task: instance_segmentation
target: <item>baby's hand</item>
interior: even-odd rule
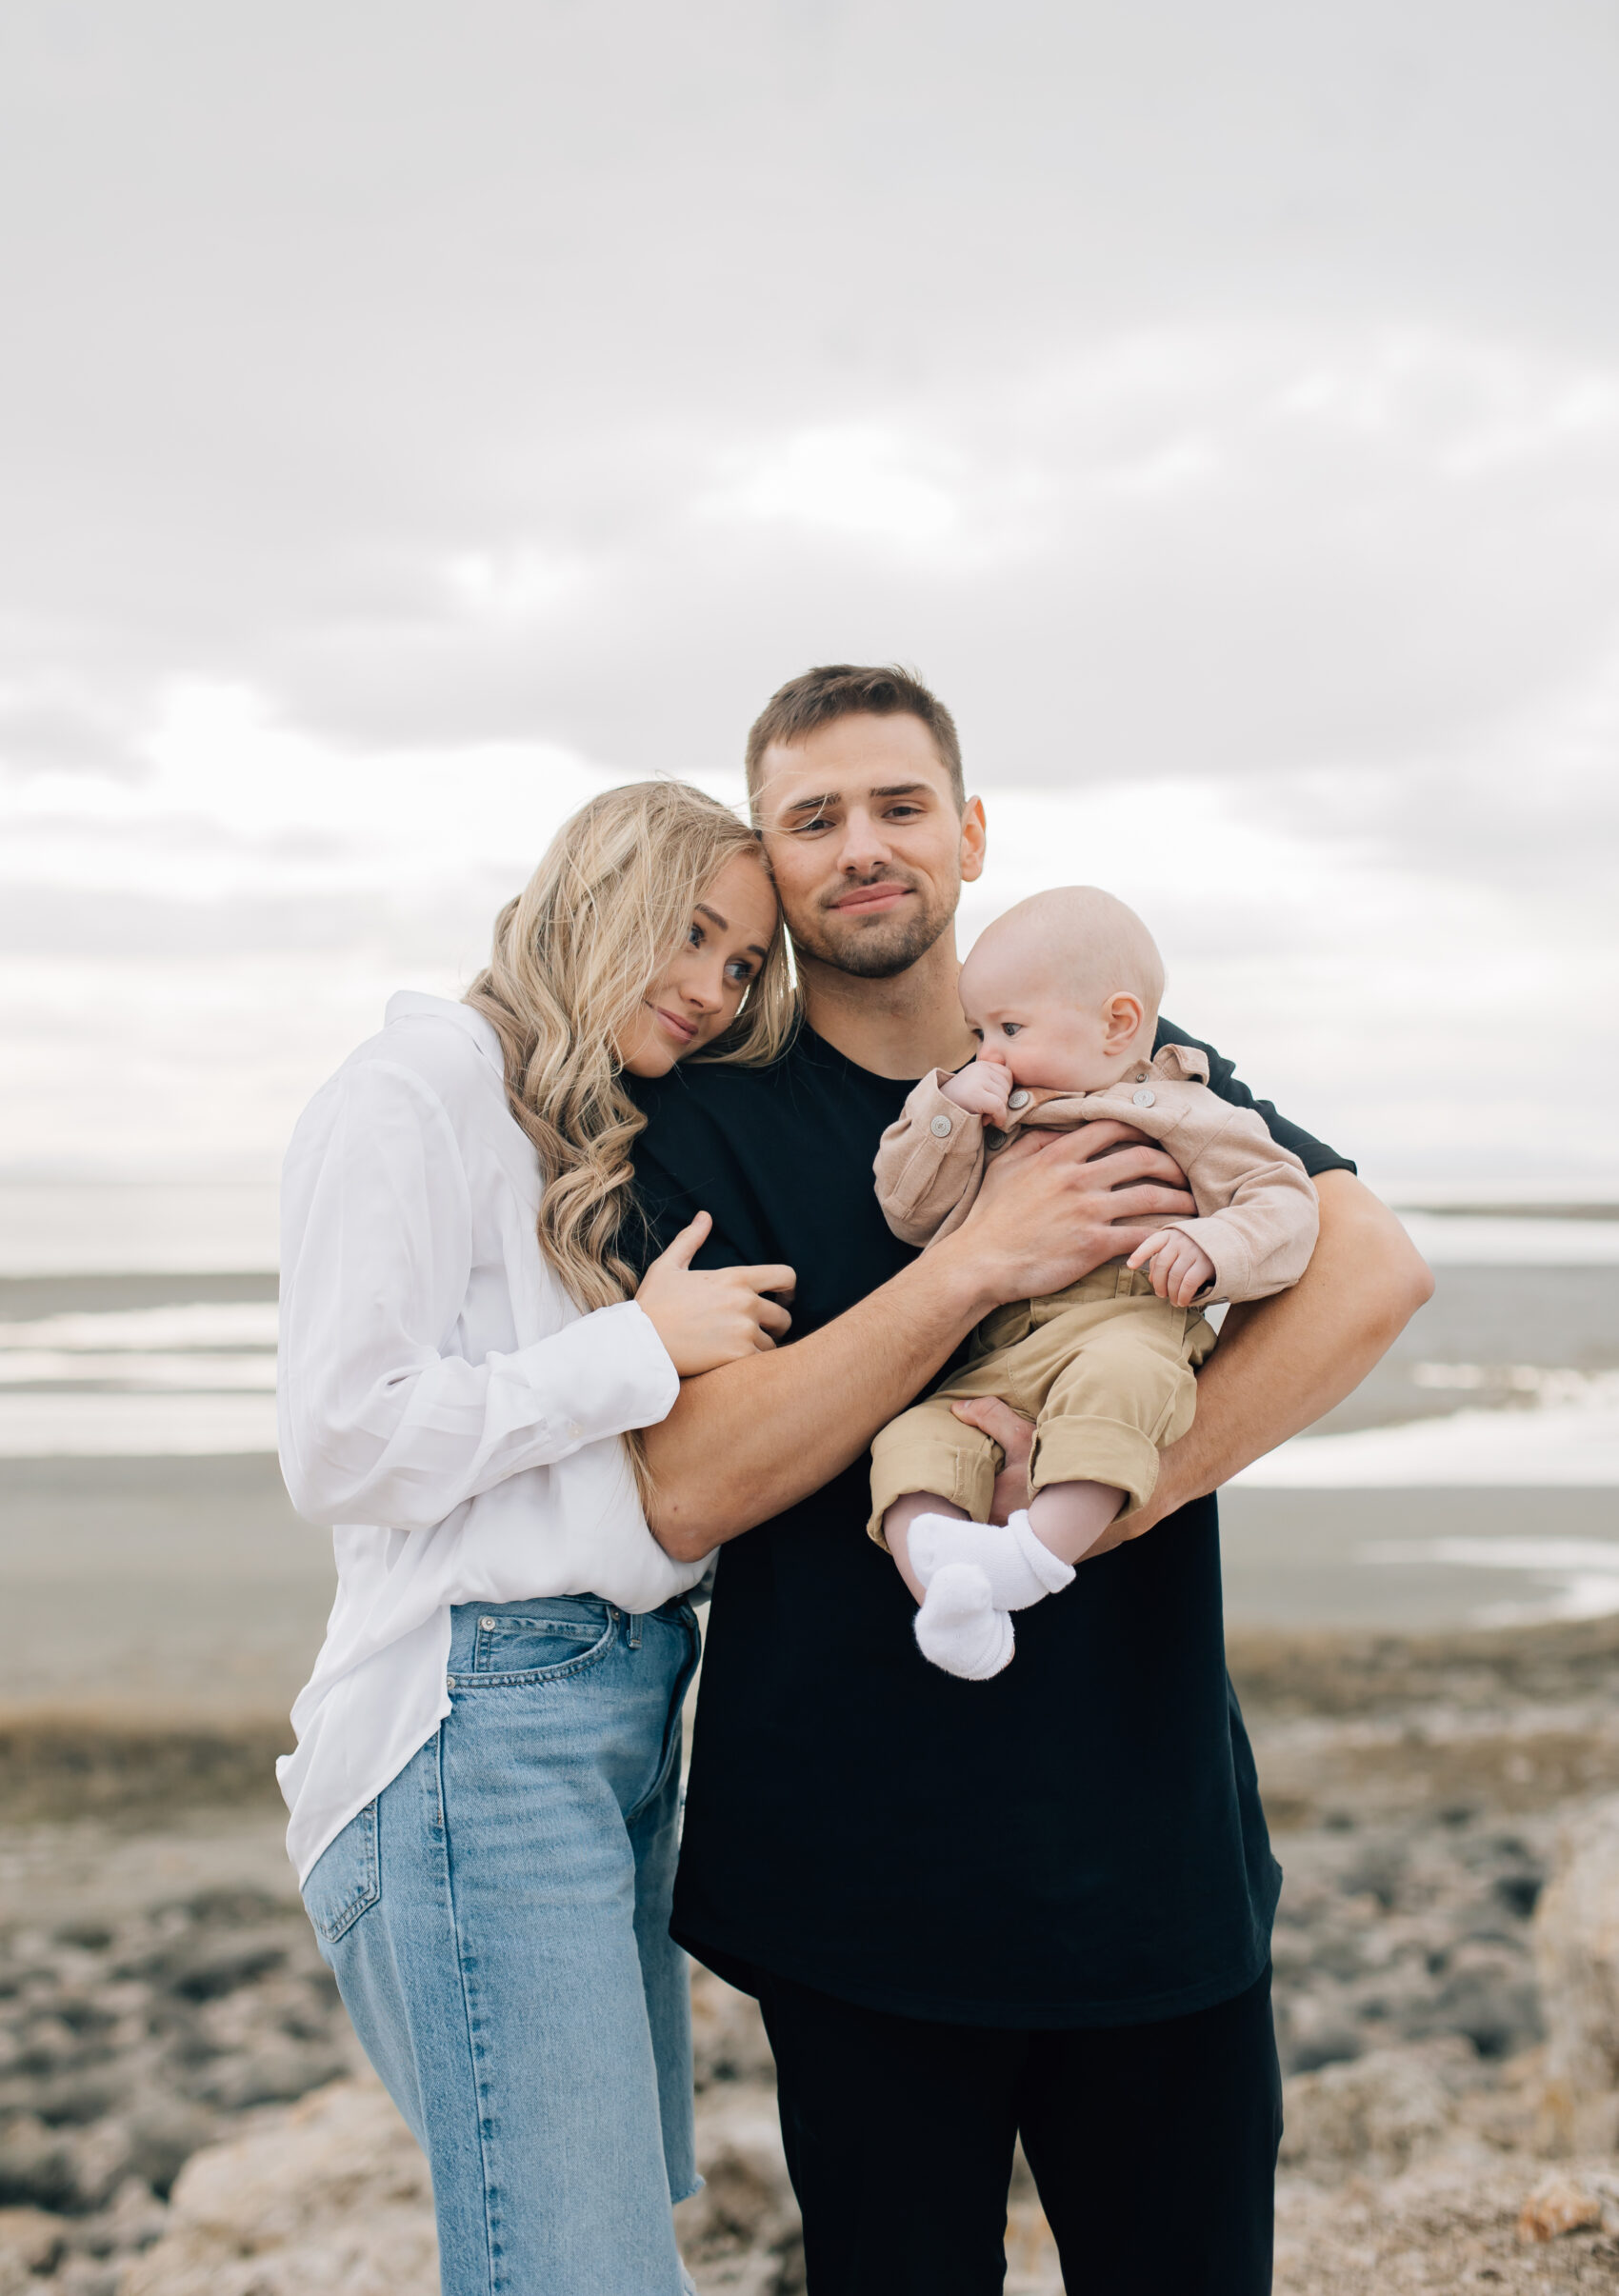
[[[1217,1270],[1208,1253],[1181,1229],[1164,1229],[1151,1234],[1132,1252],[1127,1264],[1131,1269],[1149,1265],[1152,1286],[1158,1296],[1178,1307],[1187,1307],[1214,1277]]]
[[[965,1069],[951,1076],[941,1088],[946,1097],[968,1111],[978,1114],[1000,1127],[1005,1127],[1011,1083],[1010,1073],[1002,1064],[976,1060]]]

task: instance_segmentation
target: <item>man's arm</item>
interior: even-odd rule
[[[1096,1125],[1083,1146],[1073,1135],[1051,1135],[1024,1153],[1019,1143],[999,1158],[964,1226],[834,1322],[781,1349],[760,1353],[687,1382],[670,1417],[645,1431],[646,1457],[655,1488],[649,1520],[661,1545],[676,1559],[694,1559],[816,1490],[862,1454],[877,1428],[909,1406],[980,1318],[1003,1301],[1057,1291],[1138,1242],[1161,1217],[1186,1212],[1190,1199],[1165,1179],[1176,1169],[1160,1149],[1129,1145],[1104,1155],[1123,1128]]]
[[[1089,1560],[1151,1528],[1174,1510],[1228,1481],[1243,1467],[1316,1421],[1359,1385],[1433,1290],[1433,1278],[1398,1221],[1355,1176],[1342,1170],[1327,1170],[1315,1182],[1320,1207],[1320,1232],[1309,1266],[1295,1288],[1259,1303],[1234,1306],[1228,1312],[1217,1348],[1198,1378],[1196,1416],[1190,1432],[1162,1452],[1159,1480],[1150,1503],[1110,1529],[1084,1559]]]

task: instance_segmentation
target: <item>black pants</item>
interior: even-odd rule
[[[787,2161],[804,2218],[810,2296],[997,2296],[1004,2286],[1007,2197],[1015,2138],[1019,2133],[1059,2250],[1068,2296],[1266,2296],[1271,2285],[1273,2176],[1281,2126],[1280,2079],[1271,2020],[1269,1971],[1245,1994],[1205,2011],[1160,2023],[1113,2028],[1015,2030],[926,2022],[862,2007],[760,1970],[760,2003],[776,2063]]]

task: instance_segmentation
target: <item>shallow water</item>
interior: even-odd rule
[[[273,1460],[272,1320],[276,1278],[265,1268],[186,1273],[83,1268],[0,1279],[0,1684],[7,1703],[129,1706],[167,1711],[284,1713],[317,1649],[333,1587],[329,1538],[292,1513]],[[1234,1624],[1425,1630],[1619,1610],[1619,1489],[1554,1481],[1569,1408],[1592,1441],[1619,1416],[1604,1400],[1619,1368],[1619,1288],[1606,1266],[1440,1266],[1436,1294],[1358,1393],[1266,1469],[1272,1481],[1230,1487],[1223,1497],[1228,1616]],[[1460,1488],[1445,1470],[1401,1485],[1398,1461],[1357,1488],[1323,1467],[1336,1438],[1402,1428],[1429,1447],[1449,1443],[1470,1475],[1478,1466],[1469,1413],[1483,1415],[1516,1465],[1509,1481]]]

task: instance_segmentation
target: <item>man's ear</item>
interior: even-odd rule
[[[1116,992],[1107,1000],[1104,1009],[1105,1026],[1104,1049],[1110,1055],[1121,1053],[1131,1044],[1140,1032],[1145,1017],[1143,1001],[1130,992]]]
[[[967,800],[963,810],[960,859],[960,874],[963,882],[972,882],[980,877],[985,864],[987,842],[987,823],[982,800],[975,796]]]

